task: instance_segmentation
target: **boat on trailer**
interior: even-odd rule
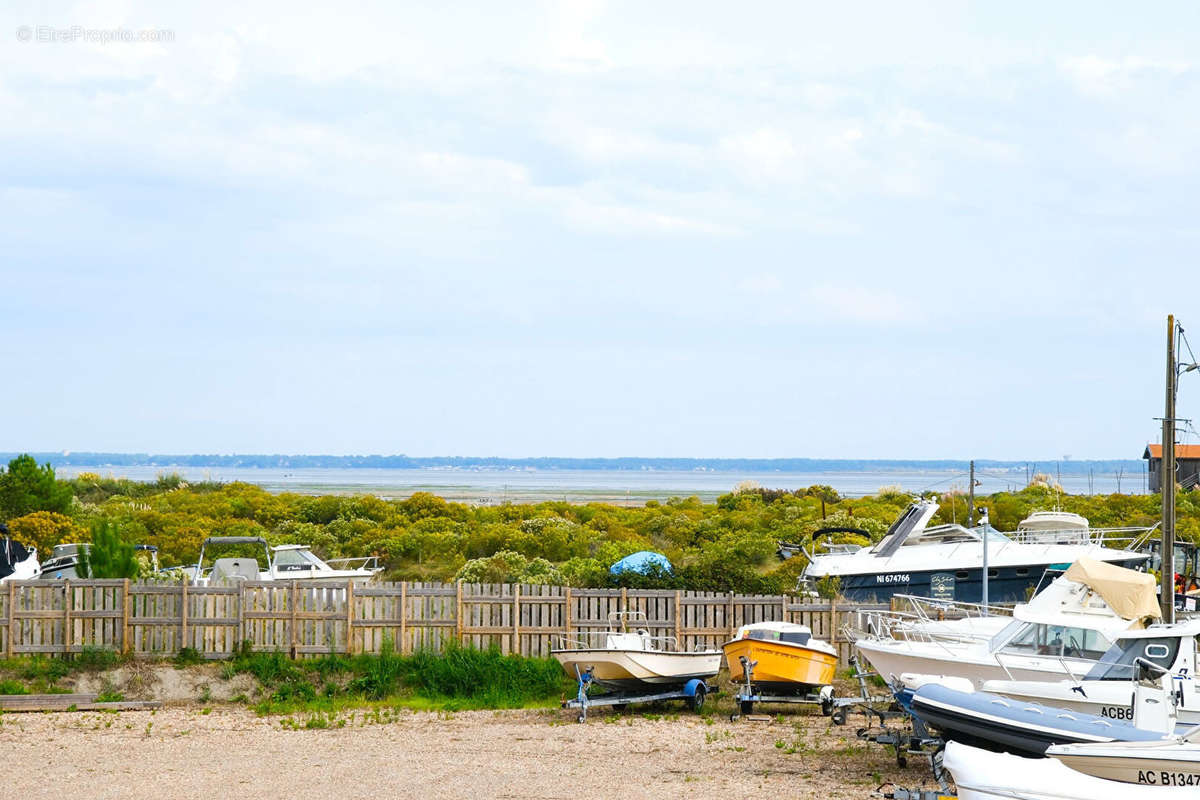
[[[811,591],[819,580],[837,578],[841,594],[850,600],[866,602],[888,601],[895,593],[922,595],[936,599],[975,602],[982,601],[984,547],[987,543],[989,602],[1000,603],[1025,601],[1027,592],[1038,585],[1047,569],[1086,558],[1126,567],[1141,566],[1149,556],[1134,549],[1148,536],[1150,529],[1142,529],[1120,549],[1106,545],[1106,531],[1090,530],[1082,537],[1073,529],[1066,543],[1061,543],[1051,530],[1016,532],[1010,537],[985,524],[969,529],[959,524],[928,525],[939,508],[936,501],[923,499],[915,501],[893,524],[879,542],[867,548],[848,544],[835,545],[830,552],[809,554],[809,562],[800,579],[800,591]]]
[[[607,688],[622,691],[638,691],[653,687],[681,686],[693,680],[707,681],[720,671],[722,653],[718,650],[701,649],[690,651],[681,650],[674,636],[653,636],[648,629],[646,615],[638,610],[609,613],[609,631],[588,633],[559,637],[550,652],[569,675],[577,678],[588,672],[595,683]]]
[[[1025,701],[1036,702],[1072,710],[1095,714],[1118,720],[1132,720],[1134,716],[1130,686],[1139,664],[1152,664],[1172,675],[1171,693],[1176,697],[1177,724],[1186,729],[1200,724],[1200,691],[1196,685],[1197,639],[1200,635],[1200,618],[1173,624],[1157,624],[1124,633],[1083,678],[1048,682],[1038,681],[989,680],[981,688],[987,692]]]
[[[722,646],[729,669],[731,682],[743,685],[736,699],[743,715],[751,713],[755,702],[804,702],[819,703],[827,714],[831,712],[834,680],[838,658],[837,650],[829,644],[813,637],[811,629],[804,625],[781,621],[765,621],[741,626],[732,639]]]
[[[885,611],[863,613],[855,627],[846,631],[859,651],[886,681],[904,674],[943,675],[967,678],[979,689],[989,680],[1052,681],[1087,674],[1123,632],[1142,629],[1159,614],[1151,575],[1092,562],[1079,561],[1028,601],[1013,608],[1011,618],[976,617],[932,627],[914,618]]]
[[[946,741],[955,741],[987,749],[1040,757],[1053,744],[1084,743],[1166,741],[1174,734],[1140,728],[1129,722],[1122,722],[1099,716],[1005,698],[993,694],[952,688],[938,683],[928,683],[912,693],[911,710],[927,727],[939,732]]]

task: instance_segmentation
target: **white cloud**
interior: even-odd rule
[[[1098,96],[1108,96],[1131,90],[1141,81],[1165,77],[1174,77],[1195,69],[1190,61],[1150,59],[1132,56],[1116,59],[1103,58],[1093,55],[1063,58],[1059,63],[1059,67],[1077,88],[1087,94]]]

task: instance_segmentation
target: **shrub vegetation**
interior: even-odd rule
[[[376,555],[386,566],[385,578],[392,580],[461,580],[479,582],[565,583],[576,586],[617,586],[773,593],[792,590],[806,560],[802,554],[784,561],[776,555],[779,541],[806,543],[817,528],[832,526],[860,528],[869,535],[841,534],[837,540],[866,544],[880,536],[912,498],[892,487],[864,498],[844,498],[827,486],[772,490],[744,483],[712,504],[680,496],[638,507],[552,502],[475,506],[451,502],[424,492],[395,502],[368,495],[315,497],[288,493],[272,494],[248,483],[190,484],[173,474],[149,483],[85,474],[65,482],[22,455],[0,477],[0,510],[15,537],[43,552],[59,542],[85,542],[114,532],[119,542],[157,545],[163,565],[194,563],[204,537],[215,535],[261,535],[273,544],[304,543],[326,558]],[[978,498],[997,528],[1010,531],[1030,511],[1057,507],[1083,514],[1097,527],[1151,525],[1158,521],[1160,499],[1154,495],[1061,495],[1042,479],[1024,489]],[[646,548],[664,553],[676,567],[672,572],[610,576],[608,566],[626,555]],[[1182,492],[1178,499],[1180,536],[1195,542],[1200,536],[1200,492]],[[945,494],[936,522],[964,521],[967,507],[962,494]]]

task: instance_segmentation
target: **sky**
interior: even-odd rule
[[[0,10],[0,450],[243,453],[881,458],[1138,458],[1163,414],[1166,314],[1200,327],[1195,250],[1200,233],[1200,5],[1162,2],[1150,8],[1111,3],[341,3],[335,12],[289,3],[90,2],[76,5],[15,1]],[[1192,372],[1181,381],[1178,413],[1200,412],[1200,377]],[[113,28],[158,41],[103,41]]]

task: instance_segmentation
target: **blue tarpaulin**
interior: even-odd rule
[[[667,558],[660,553],[649,551],[639,551],[625,557],[612,565],[610,569],[610,574],[619,574],[627,571],[645,574],[652,570],[652,565],[656,565],[663,571],[668,573],[672,572],[672,566]]]

